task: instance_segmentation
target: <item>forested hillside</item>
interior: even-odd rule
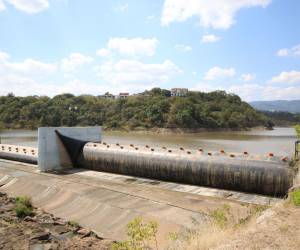
[[[257,126],[271,126],[271,123],[265,115],[256,111],[248,104],[242,101],[237,95],[229,94],[223,91],[217,91],[209,93],[195,92],[189,92],[186,97],[170,97],[170,91],[156,88],[150,91],[146,91],[138,95],[131,96],[126,99],[107,100],[100,97],[88,95],[75,96],[71,94],[63,94],[51,98],[44,96],[38,96],[18,97],[11,94],[0,97],[0,122],[2,127],[11,128],[27,128],[32,129],[42,126],[74,126],[101,125],[109,129],[131,129],[172,128],[205,128],[214,129],[221,128],[242,129]]]
[[[262,111],[262,113],[266,115],[276,126],[293,126],[297,124],[300,124],[300,113],[294,113],[278,111],[271,112],[269,111]]]
[[[300,113],[300,100],[289,100],[291,101],[285,100],[275,100],[273,101],[260,101],[250,102],[250,105],[254,107],[255,109],[264,111],[279,112],[285,112],[296,113]]]

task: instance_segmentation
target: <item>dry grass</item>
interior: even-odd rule
[[[219,228],[221,227],[214,225],[209,226],[211,227],[205,228],[204,228],[191,235],[191,237],[188,243],[183,249],[192,250],[197,250],[195,249],[201,250],[205,250],[210,249],[219,245],[234,232],[232,228]]]
[[[168,250],[205,250],[209,249],[220,250],[240,250],[269,249],[290,250],[299,249],[300,243],[300,207],[294,205],[290,198],[274,204],[272,207],[249,205],[249,212],[247,216],[234,221],[230,210],[225,205],[223,209],[219,209],[216,211],[211,211],[210,216],[210,220],[205,227],[197,227],[192,230],[171,235],[172,240]]]

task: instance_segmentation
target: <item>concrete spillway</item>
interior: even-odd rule
[[[77,158],[77,166],[94,170],[149,178],[182,183],[196,185],[254,193],[263,194],[273,196],[284,196],[292,184],[293,176],[292,172],[288,167],[287,163],[277,159],[257,159],[248,155],[228,155],[224,152],[215,154],[209,153],[205,153],[200,150],[187,151],[183,149],[174,150],[164,148],[158,149],[147,147],[142,147],[114,145],[87,143]]]

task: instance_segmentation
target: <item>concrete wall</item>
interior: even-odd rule
[[[72,167],[71,161],[62,143],[56,134],[55,130],[59,131],[63,135],[80,140],[88,141],[97,142],[101,141],[101,127],[42,127],[38,129],[38,166],[41,171],[46,171],[61,170],[65,168]]]

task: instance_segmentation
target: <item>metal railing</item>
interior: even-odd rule
[[[299,140],[295,142],[295,159],[298,160],[299,160],[300,152],[300,140]]]

